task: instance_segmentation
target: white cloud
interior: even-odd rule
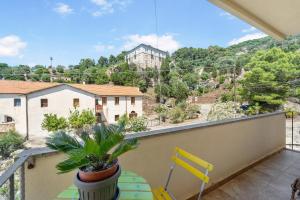
[[[27,45],[27,43],[21,40],[18,36],[14,35],[10,35],[0,38],[0,57],[7,57],[22,56],[21,52]]]
[[[116,9],[120,9],[122,10],[126,8],[129,3],[131,3],[131,0],[91,0],[91,2],[98,6],[98,9],[95,11],[90,13],[96,17],[101,16],[106,14],[110,14],[115,12]]]
[[[224,17],[230,20],[236,19],[236,17],[227,12],[223,12],[219,14],[221,15],[219,16]]]
[[[107,0],[92,0],[90,1],[100,6],[102,6],[108,4]]]
[[[258,30],[254,27],[251,27],[247,29],[243,29],[242,31],[243,33],[247,33],[256,31]]]
[[[55,11],[60,14],[65,15],[70,14],[74,11],[73,10],[68,4],[62,3],[57,3],[55,9],[54,7],[54,11]]]
[[[158,48],[165,51],[173,52],[179,48],[180,48],[180,46],[179,42],[174,39],[173,35],[169,34],[165,34],[160,36],[157,36],[156,34],[142,35],[136,34],[134,35],[130,35],[123,38],[125,41],[125,43],[122,49],[129,50],[142,43],[153,46],[153,47],[157,47],[158,44]]]
[[[228,43],[228,45],[233,45],[246,41],[256,39],[262,38],[268,36],[264,33],[258,32],[257,33],[249,34],[243,36],[239,38],[235,38]]]
[[[113,45],[107,45],[97,44],[99,45],[95,45],[94,48],[97,52],[101,52],[110,51],[115,49],[115,46]]]

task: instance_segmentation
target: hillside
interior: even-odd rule
[[[242,60],[252,55],[258,50],[265,50],[270,49],[276,47],[280,48],[287,52],[288,51],[295,51],[300,49],[300,35],[294,36],[282,41],[278,41],[268,36],[263,38],[252,40],[247,41],[234,45],[227,47],[214,46],[210,46],[207,48],[200,48],[186,47],[179,49],[172,54],[172,58],[178,63],[183,64],[193,65],[195,67],[207,67],[205,68],[214,67],[218,67],[219,63],[222,58],[230,58],[234,57],[238,59]]]

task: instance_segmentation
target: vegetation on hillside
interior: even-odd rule
[[[204,94],[219,88],[228,91],[222,95],[221,101],[235,101],[246,102],[253,106],[257,106],[251,110],[260,108],[259,112],[271,111],[280,108],[288,96],[300,97],[300,90],[297,86],[300,81],[295,82],[299,77],[299,62],[300,36],[295,36],[282,41],[277,41],[269,37],[244,42],[225,48],[217,46],[211,46],[207,48],[182,48],[177,50],[169,57],[164,60],[160,70],[151,68],[139,69],[133,64],[127,64],[124,57],[127,52],[123,52],[116,56],[111,55],[107,58],[102,56],[96,61],[89,58],[81,59],[77,65],[64,66],[59,65],[55,68],[49,68],[41,65],[37,65],[31,68],[25,65],[13,66],[9,66],[4,63],[0,63],[0,78],[5,79],[43,81],[72,82],[77,83],[84,82],[88,84],[106,84],[110,82],[116,85],[135,86],[139,87],[142,92],[147,92],[148,88],[154,87],[157,100],[157,102],[165,103],[171,98],[175,99],[176,104],[184,101],[191,95],[196,95],[200,96]],[[162,113],[159,115],[166,115]]]

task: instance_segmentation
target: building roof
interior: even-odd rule
[[[139,48],[144,47],[148,48],[154,51],[159,51],[159,52],[164,54],[168,54],[168,52],[167,51],[163,51],[159,49],[155,48],[150,45],[148,45],[141,43],[143,44],[141,44],[129,51],[127,51],[127,55],[128,54],[134,51]]]
[[[80,84],[72,84],[52,83],[38,82],[22,81],[4,80],[0,80],[0,94],[28,94],[58,86],[63,85],[67,85],[96,95],[103,96],[140,96],[144,95],[139,91],[139,88],[135,87],[122,86],[104,85],[92,85],[86,84],[88,85]]]
[[[211,2],[230,13],[238,17],[266,33],[277,39],[283,39],[291,35],[296,35],[300,33],[300,14],[299,10],[300,6],[300,1],[294,0],[230,0],[208,0]]]
[[[140,96],[144,95],[140,92],[138,87],[121,86],[107,85],[103,85],[85,84],[68,84],[76,88],[101,96]]]
[[[0,94],[27,94],[38,91],[50,88],[59,85],[59,83],[54,83],[36,82],[21,81],[9,80],[0,80]]]

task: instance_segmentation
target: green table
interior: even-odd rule
[[[151,189],[149,185],[143,177],[141,177],[134,173],[129,171],[122,171],[120,178],[119,176],[118,186],[120,190],[120,200],[153,200]],[[55,200],[78,200],[78,193],[77,188],[73,185],[68,188],[59,194]]]

